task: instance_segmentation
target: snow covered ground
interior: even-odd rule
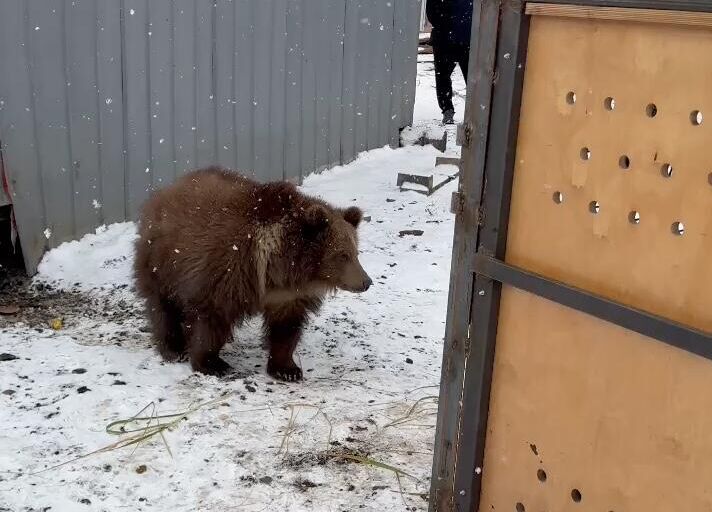
[[[361,227],[361,261],[376,283],[365,295],[337,294],[309,326],[297,353],[306,377],[298,384],[277,383],[264,373],[266,355],[260,345],[258,319],[238,331],[237,342],[226,347],[224,357],[238,373],[224,380],[192,373],[187,364],[165,364],[153,350],[140,305],[132,291],[131,268],[135,225],[128,223],[109,226],[77,242],[63,245],[45,256],[34,285],[47,295],[46,309],[21,321],[0,323],[0,486],[0,511],[278,511],[426,510],[432,454],[437,393],[448,286],[453,219],[448,210],[454,181],[429,198],[413,192],[400,193],[395,184],[397,171],[431,171],[438,152],[429,146],[394,149],[384,148],[361,155],[355,162],[306,179],[304,190],[338,205],[359,205],[371,219]],[[111,421],[131,417],[152,403],[146,414],[169,414],[214,399],[220,400],[192,413],[165,435],[172,457],[159,437],[133,447],[91,455],[57,468],[52,467],[118,441],[104,430]],[[433,128],[439,121],[431,62],[420,62],[414,127]],[[457,115],[461,121],[465,86],[458,70],[455,74]],[[63,320],[55,331],[36,323],[42,318]],[[393,471],[373,465],[373,460],[403,470],[399,483]],[[400,230],[423,230],[422,236],[399,236]],[[448,154],[456,153],[452,126]]]

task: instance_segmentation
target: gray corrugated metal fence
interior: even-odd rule
[[[252,173],[261,180],[298,179],[311,172],[351,160],[361,151],[398,142],[398,130],[412,122],[420,0],[0,0],[0,136],[28,271],[33,272],[44,250],[93,230],[98,225],[134,218],[151,189],[168,183],[187,170],[215,163]]]

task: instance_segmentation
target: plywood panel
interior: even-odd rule
[[[631,21],[706,27],[712,27],[712,13],[632,8],[604,7],[594,7],[560,4],[535,4],[529,3],[526,7],[526,13],[532,15],[542,15],[591,19],[599,19]]]
[[[534,16],[532,20],[515,173],[507,255],[507,262],[706,331],[712,331],[712,187],[708,178],[712,169],[712,155],[708,148],[712,135],[712,32],[704,29],[643,23],[569,19]],[[677,236],[671,231],[674,222],[684,222],[684,236]],[[698,126],[691,121],[692,111],[701,111],[703,122]],[[673,175],[666,179],[661,170],[667,162],[673,167]],[[631,212],[639,212],[640,223],[630,222]],[[581,159],[582,148],[590,150],[590,160]],[[557,191],[564,196],[560,205],[553,200]],[[621,168],[621,157],[629,159],[628,169]],[[598,214],[589,210],[593,201],[598,202]],[[614,109],[607,108],[607,97],[615,101]]]
[[[700,329],[712,332],[712,155],[708,150],[712,126],[712,32],[697,28],[623,21],[589,20],[536,16],[532,18],[517,150],[506,260],[514,265]],[[481,511],[622,511],[712,510],[712,395],[704,391],[712,387],[712,362],[529,294],[505,287],[502,293],[483,474]],[[684,235],[673,234],[674,222],[684,222]],[[663,176],[667,162],[674,168],[671,177]],[[703,114],[701,125],[691,113],[699,110]]]
[[[483,490],[480,511],[515,511],[518,502],[531,512],[576,510],[602,512],[673,511],[712,510],[712,393],[712,365],[709,361],[518,290],[503,290],[483,475]],[[571,499],[574,488],[583,496],[578,504]],[[538,470],[546,471],[546,482],[539,481]]]

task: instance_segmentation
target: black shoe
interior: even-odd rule
[[[453,109],[451,109],[443,112],[443,124],[447,125],[451,125],[454,124],[454,113],[455,113]]]

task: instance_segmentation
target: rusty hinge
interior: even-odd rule
[[[456,141],[457,145],[464,147],[469,148],[471,142],[472,132],[472,126],[468,123],[460,123],[457,127]]]
[[[456,192],[452,192],[450,206],[450,212],[453,214],[458,215],[462,214],[465,208],[464,197],[459,191],[454,191]],[[478,206],[474,213],[476,225],[480,227],[484,226],[485,216],[483,210]]]

